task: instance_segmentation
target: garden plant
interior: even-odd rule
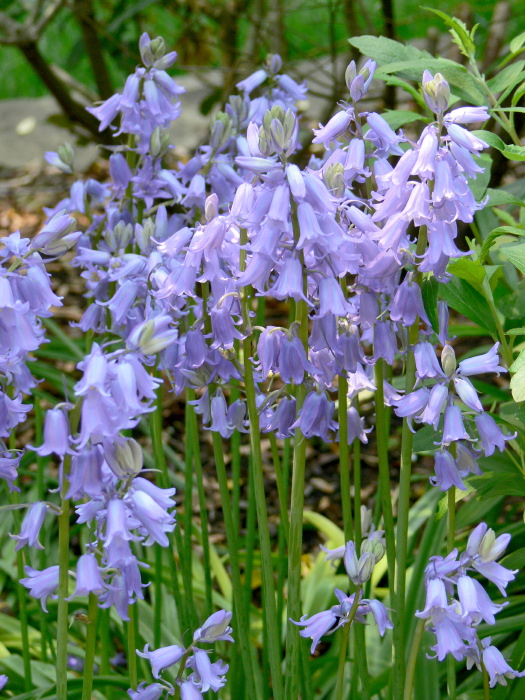
[[[386,38],[362,36],[349,41],[366,58],[349,64],[336,113],[313,131],[313,150],[306,165],[298,159],[308,129],[300,110],[307,89],[284,72],[279,55],[269,55],[264,66],[244,79],[212,121],[209,142],[172,168],[167,128],[180,115],[182,90],[168,72],[178,58],[160,38],[140,37],[141,62],[122,90],[87,110],[114,139],[108,144],[109,180],[75,179],[68,197],[46,211],[45,226],[31,239],[14,232],[1,240],[0,313],[0,475],[5,485],[1,534],[0,685],[8,698],[81,698],[283,700],[519,698],[525,696],[525,528],[522,515],[525,483],[525,259],[525,179],[520,179],[525,153],[515,126],[525,88],[525,34],[514,38],[493,79],[486,80],[476,63],[474,30],[438,11],[461,51],[462,65]],[[328,453],[337,454],[343,527],[304,503],[308,465]],[[59,261],[84,281],[84,308],[72,334],[52,318],[63,303],[50,272]],[[377,111],[366,95],[374,79],[405,93],[410,109]],[[212,454],[225,538],[210,537],[207,456]],[[165,439],[173,420],[165,407],[184,400],[177,454]],[[63,173],[75,174],[75,150],[67,144],[46,158]],[[489,189],[492,163],[502,157],[512,162],[513,180]],[[269,519],[269,480],[276,484],[279,518]],[[364,454],[371,444],[365,475],[373,489],[363,496]]]

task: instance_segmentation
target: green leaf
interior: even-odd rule
[[[488,253],[498,237],[502,235],[508,235],[525,236],[525,230],[519,228],[514,226],[499,226],[490,232],[483,244],[479,256],[479,261],[483,263]]]
[[[525,400],[525,367],[521,367],[512,377],[510,382],[510,386],[512,394],[514,400],[518,403]]]
[[[303,517],[304,521],[314,526],[317,530],[325,535],[330,542],[334,543],[334,547],[343,546],[345,543],[344,532],[330,520],[321,514],[312,511],[304,510]]]
[[[525,161],[525,147],[523,146],[511,145],[507,145],[503,151],[503,155],[508,159],[514,161]]]
[[[486,130],[473,130],[472,134],[488,144],[490,146],[498,150],[503,152],[507,146],[502,139],[494,133]]]
[[[525,327],[520,327],[518,328],[513,328],[506,332],[506,335],[512,336],[525,335]]]
[[[455,488],[455,503],[459,502],[468,496],[475,492],[475,488],[468,483],[464,485],[466,485],[466,490]],[[441,520],[448,512],[448,496],[446,493],[440,500],[438,504],[437,520]]]
[[[521,207],[525,206],[525,201],[502,189],[497,189],[487,188],[486,193],[489,197],[488,206],[499,206],[512,204]]]
[[[509,259],[511,263],[515,265],[521,272],[525,274],[525,243],[510,243],[502,245],[499,249],[502,254]],[[525,232],[521,231],[521,235],[525,235]]]
[[[509,368],[509,372],[514,373],[519,371],[520,369],[525,368],[525,349],[520,352],[520,353]]]
[[[501,92],[511,86],[515,85],[523,79],[522,71],[525,65],[525,61],[522,60],[509,65],[497,73],[494,77],[487,81],[487,85],[492,93],[496,93]]]
[[[419,50],[411,45],[405,45],[391,39],[384,37],[377,37],[369,35],[365,35],[360,37],[355,37],[348,40],[351,45],[355,47],[365,55],[373,59],[380,65],[388,64],[399,61],[418,61],[423,59],[432,58],[428,52]]]
[[[439,333],[438,304],[438,283],[434,276],[424,279],[422,286],[422,295],[424,307],[433,329],[435,333]]]
[[[511,41],[509,46],[511,53],[513,53],[517,51],[524,45],[525,41],[525,32],[523,32],[517,36]]]
[[[479,492],[480,497],[484,497],[507,496],[511,495],[518,496],[525,496],[525,479],[519,479],[516,474],[503,474],[499,473],[495,475],[491,472],[486,472],[481,476],[474,476],[469,479],[469,483]]]
[[[497,328],[490,308],[487,302],[482,295],[477,292],[467,281],[454,277],[447,283],[440,283],[439,290],[440,297],[446,301],[452,308],[473,321],[490,332],[493,338],[497,340]]]
[[[484,168],[483,172],[478,174],[475,178],[468,178],[469,187],[477,201],[481,201],[485,194],[491,178],[492,168],[492,157],[487,153],[482,153],[476,160],[477,164]]]
[[[481,289],[484,280],[486,276],[485,268],[483,266],[478,260],[473,260],[469,258],[463,257],[461,258],[452,260],[447,267],[447,271],[460,278],[467,281],[474,287]]]
[[[414,453],[435,452],[436,450],[436,443],[440,442],[441,433],[437,431],[430,425],[426,425],[416,432],[413,438],[413,444],[412,449]]]
[[[402,110],[388,110],[382,113],[383,118],[394,131],[407,124],[417,121],[423,121],[427,122],[430,120],[425,116],[415,112]]]
[[[439,16],[450,28],[450,32],[454,41],[461,51],[467,58],[473,56],[475,52],[475,46],[473,42],[473,38],[476,27],[469,33],[467,28],[464,22],[457,18],[452,17],[441,11],[428,7],[424,7],[421,9],[425,9]]]
[[[462,66],[446,59],[438,59],[430,58],[423,60],[408,60],[385,64],[376,72],[375,76],[381,78],[391,73],[395,73],[406,79],[421,82],[424,69],[428,69],[432,73],[440,72],[448,82],[453,93],[463,100],[467,100],[478,107],[486,102],[486,98],[471,74]]]

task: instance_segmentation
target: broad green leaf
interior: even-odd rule
[[[524,45],[525,41],[525,32],[522,32],[513,39],[510,43],[509,47],[511,52],[513,53],[517,51]]]
[[[490,146],[500,151],[505,151],[506,145],[502,139],[494,133],[486,130],[473,130],[471,133],[486,143]]]
[[[489,196],[488,206],[498,206],[510,204],[523,207],[525,205],[525,201],[515,196],[511,193],[505,190],[488,188],[485,193]]]
[[[473,260],[469,258],[463,257],[451,261],[447,267],[447,271],[451,273],[455,276],[467,281],[474,287],[480,289],[486,276],[485,268],[483,266],[478,260]]]
[[[415,112],[402,110],[388,110],[382,113],[382,116],[392,129],[396,130],[407,124],[417,121],[424,121],[428,123],[429,119],[423,115]]]
[[[525,274],[525,243],[511,243],[500,246],[499,250],[506,257],[523,273]],[[525,231],[520,234],[524,235]]]
[[[435,333],[439,333],[439,329],[438,308],[437,304],[438,300],[438,283],[434,276],[424,279],[422,286],[422,296],[425,310]]]
[[[469,479],[469,483],[477,490],[480,498],[500,496],[512,496],[525,497],[525,479],[520,479],[514,474],[497,474],[495,478],[493,472],[487,472],[480,476],[474,476]]]
[[[416,104],[427,113],[429,111],[422,95],[411,83],[393,75],[390,75],[383,78],[387,84],[402,88],[407,94],[411,95]],[[427,121],[431,121],[430,117],[422,116],[421,118]]]
[[[525,65],[525,61],[522,60],[509,65],[497,73],[494,77],[487,81],[487,85],[492,93],[497,93],[507,89],[508,87],[516,85],[516,84],[524,79],[522,73]]]
[[[446,59],[437,59],[431,58],[419,61],[413,60],[399,61],[383,65],[376,73],[376,77],[382,77],[392,73],[397,74],[406,79],[421,82],[423,73],[425,69],[433,73],[440,72],[449,83],[453,93],[463,100],[468,100],[473,104],[479,106],[485,103],[486,99],[472,75],[462,66]]]
[[[483,244],[479,256],[479,260],[482,264],[497,238],[502,235],[508,235],[525,236],[525,230],[519,228],[515,226],[499,226],[490,232]]]
[[[512,336],[525,335],[525,327],[521,327],[517,328],[514,328],[507,331],[506,330],[506,335]]]
[[[414,434],[412,449],[414,453],[432,452],[436,452],[436,443],[439,443],[440,439],[441,433],[437,431],[430,425],[426,425]]]
[[[377,37],[369,35],[365,35],[360,37],[355,37],[348,40],[351,45],[355,47],[365,55],[373,59],[380,65],[388,64],[399,61],[417,61],[432,58],[428,52],[419,50],[411,45],[405,45],[391,39],[384,37]]]
[[[482,295],[477,292],[467,281],[454,277],[447,283],[440,283],[439,290],[440,297],[443,299],[454,309],[487,330],[497,340],[497,328],[490,308],[487,302]]]
[[[525,401],[525,367],[521,367],[512,377],[510,382],[510,386],[512,394],[514,401],[518,402]]]
[[[485,335],[485,331],[477,326],[472,325],[460,324],[449,324],[449,331],[450,337],[481,337]]]
[[[508,159],[514,161],[525,161],[525,146],[507,145],[503,151],[503,155]]]
[[[484,197],[491,177],[492,167],[492,157],[487,153],[482,153],[477,159],[477,164],[484,168],[483,172],[478,174],[476,178],[467,178],[469,187],[477,201],[481,201]]]
[[[517,372],[523,368],[525,368],[525,350],[522,350],[519,355],[514,361],[512,365],[510,366],[509,371],[509,372],[513,373]]]

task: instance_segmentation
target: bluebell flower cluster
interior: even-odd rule
[[[162,681],[147,685],[143,681],[136,690],[130,689],[128,693],[131,700],[158,700],[162,697],[173,696],[177,687],[182,700],[203,700],[203,694],[209,691],[218,692],[226,682],[225,675],[228,670],[228,664],[224,664],[220,659],[212,663],[209,657],[209,651],[196,646],[202,644],[212,644],[219,641],[233,642],[232,629],[229,625],[233,613],[221,610],[214,613],[194,633],[192,643],[187,649],[176,644],[150,651],[147,643],[143,652],[137,650],[137,654],[149,661],[153,677]],[[165,671],[178,664],[174,685],[160,675]],[[191,673],[183,675],[189,669]]]
[[[436,635],[436,644],[431,647],[435,658],[442,662],[449,653],[458,661],[466,660],[468,669],[475,665],[480,671],[484,667],[489,674],[490,688],[498,684],[507,685],[507,679],[525,676],[525,671],[519,673],[510,667],[499,650],[491,644],[491,637],[480,639],[476,629],[482,621],[490,625],[495,625],[495,616],[507,603],[497,604],[493,602],[482,584],[469,573],[479,574],[495,585],[502,595],[506,596],[506,586],[514,579],[517,572],[509,570],[497,562],[505,550],[510,540],[510,535],[503,534],[496,538],[494,531],[481,522],[470,534],[466,550],[459,555],[456,548],[447,557],[433,556],[425,570],[426,598],[424,610],[416,612],[416,616],[425,621],[426,628]]]

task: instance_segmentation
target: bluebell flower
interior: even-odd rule
[[[59,584],[59,566],[55,565],[47,568],[41,571],[36,570],[28,566],[24,567],[28,578],[20,579],[20,583],[28,589],[31,596],[40,599],[43,611],[47,612],[47,601],[49,597],[55,600],[58,596],[54,593],[57,589]]]
[[[43,502],[38,502],[31,505],[24,519],[21,530],[20,535],[10,535],[13,539],[17,540],[15,551],[20,549],[26,545],[40,549],[45,549],[38,540],[39,534],[46,515],[47,508],[47,504]]]
[[[184,648],[177,645],[172,645],[155,650],[149,651],[149,644],[146,644],[144,648],[143,652],[137,651],[137,654],[142,657],[147,659],[151,665],[152,673],[155,678],[159,678],[162,671],[179,662],[185,652]]]

